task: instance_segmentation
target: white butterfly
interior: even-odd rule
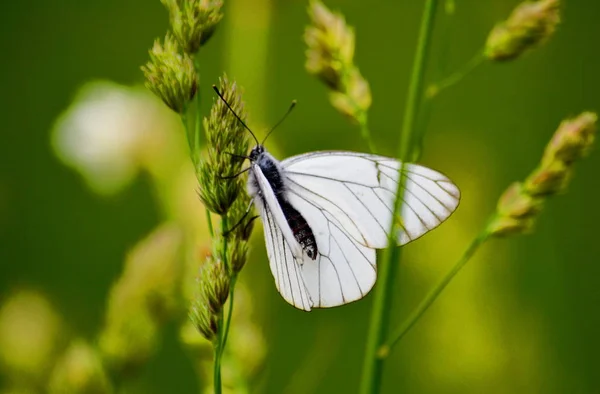
[[[259,210],[263,225],[270,267],[279,292],[288,303],[302,310],[339,306],[361,299],[370,291],[376,280],[376,249],[386,248],[390,228],[401,163],[394,159],[376,155],[341,151],[321,151],[295,156],[280,162],[268,153],[252,132],[229,105],[217,88],[213,85],[215,91],[245,128],[251,133],[257,143],[247,158],[250,162],[248,181],[248,192]],[[403,192],[403,206],[401,214],[401,229],[395,237],[401,245],[416,239],[436,227],[453,213],[459,204],[460,190],[445,176],[433,170],[414,164],[402,164],[402,171],[406,179]],[[281,120],[271,130],[267,136],[279,125]],[[288,112],[295,106],[294,101]]]
[[[251,163],[248,181],[248,191],[259,211],[262,218],[270,267],[279,292],[288,303],[302,310],[339,306],[361,299],[370,291],[376,280],[376,249],[386,248],[397,186],[400,162],[390,158],[368,154],[339,151],[314,152],[288,158],[280,163],[267,152],[262,144],[257,144],[248,155]],[[404,187],[401,231],[397,234],[398,244],[405,244],[418,238],[444,221],[459,206],[460,190],[445,176],[433,170],[414,164],[405,164],[402,169],[407,179]]]

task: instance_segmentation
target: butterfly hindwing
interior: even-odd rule
[[[315,261],[304,255],[301,271],[314,307],[332,307],[345,304],[362,298],[369,292],[376,280],[376,251],[355,241],[337,222],[331,213],[321,207],[318,203],[300,198],[292,193],[288,193],[289,202],[304,216],[311,228],[315,237],[318,249],[318,254]]]

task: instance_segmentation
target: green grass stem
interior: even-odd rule
[[[401,252],[400,248],[396,244],[396,229],[398,224],[396,220],[392,220],[389,238],[389,248],[385,251],[378,268],[378,281],[375,291],[363,368],[363,372],[360,389],[361,394],[379,393],[380,389],[383,365],[383,360],[377,356],[377,352],[387,334],[388,324],[391,308],[391,297],[395,280]],[[413,153],[413,145],[415,126],[423,91],[423,83],[428,52],[436,9],[438,4],[438,0],[426,0],[420,27],[418,42],[409,87],[398,151],[398,158],[404,162],[409,161]],[[394,219],[400,211],[405,176],[401,166],[399,170],[400,178],[396,195]]]

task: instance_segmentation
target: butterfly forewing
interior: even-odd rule
[[[282,162],[288,186],[290,201],[299,198],[310,202],[330,213],[334,221],[350,235],[355,241],[369,248],[383,248],[387,246],[388,233],[391,223],[394,198],[398,182],[399,162],[389,158],[373,155],[348,152],[331,151],[310,153],[293,157]],[[403,170],[407,177],[403,193],[403,209],[399,222],[402,229],[397,238],[400,244],[405,244],[421,236],[438,225],[450,215],[458,206],[460,195],[457,187],[445,176],[428,168],[413,164],[405,164]]]
[[[310,311],[313,304],[308,293],[303,276],[301,272],[301,266],[293,254],[290,246],[288,242],[284,237],[281,230],[268,206],[260,206],[263,224],[268,256],[271,270],[275,280],[277,289],[287,302],[299,309]]]

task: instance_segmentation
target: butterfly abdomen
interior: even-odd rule
[[[316,259],[318,251],[315,238],[312,230],[303,216],[288,202],[283,197],[278,199],[279,202],[288,224],[295,238],[310,258],[314,260]]]

